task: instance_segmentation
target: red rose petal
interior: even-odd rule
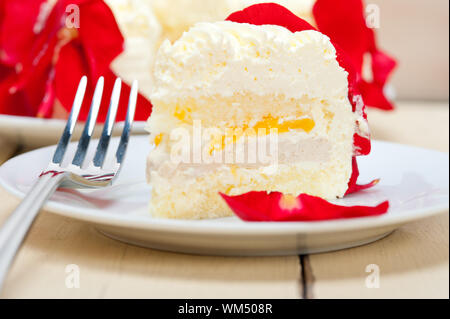
[[[385,84],[388,80],[390,76],[398,64],[396,60],[385,53],[377,49],[372,51],[372,64],[373,82],[380,84]]]
[[[83,75],[88,73],[88,66],[83,59],[84,55],[80,54],[81,44],[79,46],[73,45],[68,45],[61,49],[59,61],[56,66],[56,74],[55,79],[56,95],[61,104],[69,111],[66,105],[71,105],[80,79]],[[99,112],[98,121],[105,121],[112,91],[116,77],[116,75],[109,69],[102,74],[105,80],[102,103]],[[144,121],[149,117],[152,109],[151,103],[140,94],[138,97],[135,116],[135,120]],[[118,121],[124,120],[126,116],[129,95],[131,90],[129,85],[122,83],[122,87],[117,116]],[[87,118],[90,106],[90,101],[93,95],[95,88],[97,79],[89,79],[84,101],[79,117],[82,121]]]
[[[370,82],[363,80],[360,81],[359,86],[365,101],[369,105],[373,105],[384,110],[393,110],[394,106],[391,101],[389,101],[385,95],[384,90],[385,85],[393,71],[396,67],[397,63],[393,58],[375,48],[371,53],[372,59],[372,70],[373,80]]]
[[[89,74],[89,67],[85,57],[82,52],[82,45],[78,39],[60,49],[58,60],[55,66],[55,82],[56,96],[57,98],[67,111],[70,111],[79,82],[82,76]],[[98,79],[92,77],[88,79],[88,84],[85,95],[84,104],[80,113],[80,119],[86,119],[89,109],[89,101],[92,97],[97,80]]]
[[[354,135],[354,139],[355,155],[357,156],[366,155],[370,154],[371,150],[371,140],[356,133]]]
[[[372,82],[368,82],[363,80],[360,80],[359,87],[364,97],[364,101],[369,105],[376,105],[377,108],[388,111],[393,110],[394,106],[392,102],[387,99],[384,92],[384,85],[378,85]]]
[[[282,26],[293,32],[308,30],[314,30],[316,29],[303,19],[301,19],[281,5],[273,3],[263,3],[251,6],[241,11],[236,12],[230,15],[226,20],[241,23],[250,23],[256,25],[266,25],[268,24]]]
[[[245,194],[236,196],[228,196],[224,194],[220,194],[229,206],[238,217],[245,221],[264,222],[299,222],[320,221],[374,216],[378,216],[386,213],[389,208],[389,202],[386,201],[374,207],[364,206],[341,206],[333,204],[321,198],[304,194],[299,195],[298,197],[286,196],[278,192],[250,192]]]
[[[36,35],[33,31],[35,25],[42,5],[47,0],[23,0],[19,1],[15,0],[2,0],[0,3],[1,11],[2,11],[0,19],[0,41],[2,53],[0,56],[0,61],[5,64],[12,66],[23,61],[30,52]]]
[[[377,185],[380,181],[380,179],[376,179],[371,182],[367,184],[361,184],[363,185],[356,184],[352,187],[347,190],[346,195],[352,194],[357,192],[371,188]]]
[[[371,188],[375,186],[379,183],[380,179],[376,179],[369,183],[364,185],[361,185],[357,184],[357,182],[359,175],[359,170],[357,162],[356,157],[352,157],[352,174],[348,184],[348,189],[345,195],[353,194],[354,193],[367,189]]]
[[[32,105],[29,102],[26,96],[23,92],[18,92],[15,94],[10,94],[6,92],[0,87],[0,113],[8,115],[27,114],[32,114],[34,110]]]
[[[368,30],[365,23],[365,19],[363,14],[364,8],[361,0],[317,0],[314,5],[313,12],[314,18],[319,30],[328,36],[341,47],[352,60],[358,73],[361,73],[363,59],[363,55],[366,51],[369,45]]]
[[[124,49],[124,39],[121,33],[111,10],[103,1],[86,1],[80,7],[80,24],[79,35],[90,71],[89,75],[94,79],[104,74],[105,71],[108,70],[111,63]]]
[[[352,159],[352,172],[348,185],[349,187],[346,194],[347,195],[351,189],[353,189],[357,183],[357,180],[359,176],[359,168],[358,166],[356,157],[354,156]]]

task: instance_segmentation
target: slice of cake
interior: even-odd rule
[[[233,215],[219,194],[236,195],[252,191],[276,191],[297,196],[304,193],[328,199],[345,196],[352,174],[352,160],[359,150],[354,147],[354,135],[366,140],[368,136],[367,123],[362,112],[362,104],[349,91],[348,73],[338,62],[335,48],[327,36],[312,30],[293,32],[284,27],[273,25],[255,25],[226,21],[213,23],[201,23],[194,26],[172,45],[168,40],[162,44],[156,59],[154,75],[155,84],[151,99],[154,106],[148,125],[154,147],[148,157],[147,177],[152,189],[150,211],[154,217],[192,219],[211,218]]]

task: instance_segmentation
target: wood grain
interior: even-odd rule
[[[310,289],[310,293],[316,298],[449,298],[449,218],[447,214],[411,224],[403,227],[390,236],[373,244],[337,252],[309,256],[309,261],[312,269]],[[369,118],[374,138],[439,150],[448,152],[449,146],[449,112],[448,103],[400,103],[395,111],[388,113],[370,109]],[[367,288],[365,282],[369,273],[365,273],[366,265],[377,264],[380,270],[380,288]]]
[[[449,298],[449,221],[448,214],[446,214],[402,227],[387,238],[366,246],[336,252],[310,256],[310,260],[314,278],[312,295],[316,298]],[[366,288],[366,278],[371,273],[366,273],[366,267],[372,264],[378,265],[380,272],[380,288]]]

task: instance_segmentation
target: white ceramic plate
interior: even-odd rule
[[[66,120],[54,119],[47,119],[19,116],[13,116],[0,114],[0,137],[6,138],[18,144],[28,147],[36,147],[54,144],[56,144],[61,135],[66,123]],[[145,122],[134,122],[133,127],[133,134],[144,134]],[[80,135],[83,126],[79,124],[74,133],[74,138]],[[121,132],[121,123],[118,123],[115,131]],[[94,135],[99,136],[100,130],[97,130]]]
[[[229,255],[279,255],[313,253],[342,249],[369,243],[386,236],[401,225],[448,211],[449,193],[448,154],[401,145],[374,141],[372,155],[360,158],[361,177],[359,182],[366,182],[379,176],[382,182],[374,188],[337,201],[342,204],[353,204],[374,205],[387,199],[391,201],[391,209],[387,214],[379,217],[304,223],[247,223],[234,218],[197,221],[153,219],[147,212],[147,204],[150,199],[150,191],[145,182],[145,158],[150,149],[147,136],[132,137],[122,173],[115,185],[107,189],[80,192],[71,190],[59,190],[46,205],[46,209],[54,213],[89,222],[106,235],[116,239],[143,246],[172,251],[202,254]],[[15,196],[23,197],[36,177],[47,164],[53,153],[54,147],[47,147],[15,157],[0,167],[0,184]],[[111,148],[117,144],[116,138]],[[73,144],[70,152],[74,152]]]

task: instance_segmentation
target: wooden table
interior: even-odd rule
[[[6,298],[229,298],[430,298],[449,298],[449,214],[442,215],[403,227],[387,238],[366,246],[336,252],[306,256],[234,258],[184,255],[141,248],[121,243],[104,237],[89,225],[43,211],[38,218],[18,255],[6,282],[1,297]],[[449,146],[449,112],[448,103],[400,103],[396,111],[389,113],[373,110],[369,113],[374,138],[420,146],[448,152]],[[20,202],[0,188],[0,224]],[[366,265],[377,264],[380,271],[380,288],[366,288]],[[19,151],[18,146],[0,140],[0,164]],[[80,288],[67,288],[66,280],[73,272],[66,266],[76,264],[79,268]]]

